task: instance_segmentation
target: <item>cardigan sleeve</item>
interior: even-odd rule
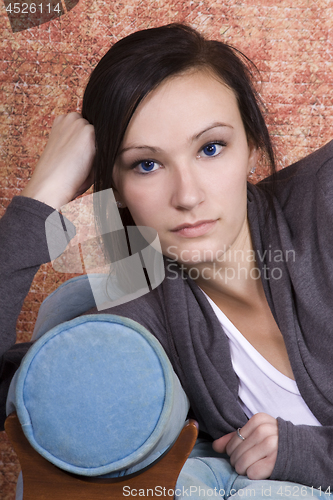
[[[280,265],[284,276],[279,280],[269,282],[270,295],[278,325],[284,337],[296,381],[303,398],[322,426],[295,425],[278,417],[279,435],[279,444],[276,464],[270,479],[295,482],[325,490],[329,487],[333,488],[333,396],[332,375],[333,337],[332,333],[333,313],[332,301],[333,279],[333,140],[328,144],[289,167],[280,171],[272,178],[265,179],[261,185],[270,187],[275,204],[269,238],[262,232],[261,237],[265,242],[265,249],[271,242],[274,248],[283,248],[284,252],[292,249],[293,258]]]
[[[25,197],[15,197],[7,209],[5,214],[0,221],[0,305],[1,311],[0,334],[0,356],[16,342],[16,321],[35,274],[42,263],[48,262],[50,258],[46,244],[40,236],[44,232],[45,218],[54,210],[39,202]]]
[[[47,205],[31,198],[20,196],[15,196],[0,221],[0,365],[0,426],[2,430],[5,417],[5,404],[9,383],[22,358],[31,344],[25,343],[14,345],[16,340],[16,323],[22,307],[23,302],[30,288],[33,279],[41,264],[49,262],[50,258],[45,235],[45,221],[55,210]],[[56,219],[52,220],[55,232],[64,230],[59,218],[58,225]],[[75,232],[74,226],[70,225],[70,237],[74,236]]]
[[[279,437],[279,443],[277,459],[273,472],[269,479],[284,481],[289,481],[316,488],[321,488],[324,494],[326,490],[333,492],[333,426],[322,426],[295,425],[278,417]]]

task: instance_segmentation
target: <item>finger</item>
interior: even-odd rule
[[[273,453],[272,455],[260,460],[256,462],[247,469],[246,474],[250,480],[261,480],[270,478],[272,474],[276,461],[276,457]]]
[[[240,431],[245,438],[255,430],[255,429],[263,424],[270,423],[272,424],[276,422],[276,419],[270,415],[269,415],[265,413],[261,412],[252,416],[248,421],[242,428]]]
[[[63,121],[65,119],[70,121],[73,120],[74,122],[74,120],[82,118],[82,116],[80,113],[76,112],[73,111],[65,114],[57,115],[54,121],[54,123]]]
[[[233,437],[227,444],[226,449],[226,453],[230,456],[232,455],[231,454],[235,452],[235,450],[239,448],[244,449],[244,445],[246,449],[249,447],[248,442],[245,446],[245,442],[247,439],[247,435],[246,431],[244,434],[244,430],[245,426],[244,427],[239,429],[239,433],[242,437],[239,436],[237,431],[235,432]]]
[[[232,433],[227,434],[216,440],[212,443],[212,445],[213,449],[219,453],[226,453],[226,447],[230,440],[234,437],[235,433],[236,432],[232,432]]]
[[[278,436],[271,435],[255,444],[255,438],[249,438],[247,444],[244,440],[243,447],[237,447],[235,451],[230,456],[230,463],[235,468],[236,472],[242,475],[246,475],[249,468],[257,462],[261,461],[270,456],[272,461],[274,458],[274,465],[277,453]],[[266,474],[266,469],[263,473]]]
[[[53,127],[60,123],[63,119],[64,119],[65,115],[57,115],[54,120],[53,123],[52,127],[53,125]]]
[[[232,455],[237,459],[240,455],[252,447],[258,445],[265,439],[270,436],[275,436],[277,439],[278,433],[278,428],[277,423],[275,418],[272,423],[270,422],[262,423],[255,427],[254,425],[246,427],[247,423],[240,431],[241,435],[245,438],[242,442],[237,435],[237,439],[230,440],[226,448],[226,452],[231,456]]]
[[[77,112],[73,112],[57,116],[54,121],[51,130],[51,134],[57,134],[64,130],[68,133],[66,134],[75,133],[79,127],[79,129],[89,124],[89,122],[85,119]]]
[[[261,412],[253,415],[243,427],[239,429],[240,435],[246,439],[260,428],[260,433],[257,437],[257,441],[261,437],[262,439],[266,437],[270,432],[274,433],[275,428],[277,434],[277,422],[275,418],[265,413]],[[228,445],[227,452],[229,455],[240,445],[241,439],[237,434],[238,439],[232,440]],[[273,426],[272,428],[266,428],[267,424]]]

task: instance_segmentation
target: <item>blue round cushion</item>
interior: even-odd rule
[[[33,447],[43,456],[58,467],[73,473],[90,476],[105,475],[121,475],[119,471],[133,472],[146,466],[160,456],[176,439],[184,424],[189,406],[187,398],[162,347],[155,337],[141,325],[127,318],[108,314],[98,314],[79,317],[56,326],[37,340],[28,352],[15,376],[8,405],[10,411],[15,408],[25,434]]]

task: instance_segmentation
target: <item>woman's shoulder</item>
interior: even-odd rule
[[[158,339],[167,351],[166,338],[165,303],[161,284],[152,290],[146,292],[136,298],[132,298],[122,303],[99,310],[95,307],[83,313],[84,315],[89,314],[112,314],[130,319],[138,323],[144,327]]]
[[[292,199],[297,198],[299,202],[306,197],[307,201],[319,190],[323,193],[329,193],[333,194],[333,139],[327,144],[310,154],[289,166],[279,171],[258,183],[257,187],[271,192],[279,201],[282,206]]]
[[[211,316],[211,309],[209,304],[198,287],[195,282],[190,279],[184,271],[177,263],[171,259],[164,257],[165,276],[161,284],[152,290],[132,300],[122,303],[101,311],[99,311],[95,308],[89,310],[84,314],[112,314],[132,319],[143,326],[158,339],[168,354],[170,356],[170,346],[173,342],[172,339],[178,337],[180,333],[184,336],[189,330],[188,322],[189,316],[195,321],[203,322],[203,317]]]

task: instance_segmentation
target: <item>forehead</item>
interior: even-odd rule
[[[195,130],[200,131],[201,127],[213,122],[226,122],[234,127],[243,127],[235,93],[208,70],[193,70],[184,74],[174,76],[166,80],[150,93],[139,105],[132,117],[125,134],[123,142],[124,148],[133,141],[146,140],[147,134],[151,138],[161,139],[162,135],[167,140],[172,137],[187,134],[192,135]]]

